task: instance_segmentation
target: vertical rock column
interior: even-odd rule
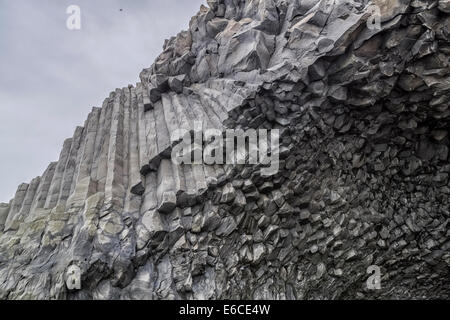
[[[109,146],[107,171],[105,187],[105,199],[106,203],[112,203],[112,205],[118,209],[123,209],[125,194],[125,189],[123,183],[123,173],[124,161],[123,157],[124,151],[124,139],[123,135],[124,117],[123,99],[122,92],[118,89],[115,93],[113,110],[113,114],[111,126],[111,130]]]
[[[40,185],[39,185],[31,207],[31,215],[36,215],[36,209],[44,208],[49,190],[55,171],[56,170],[57,162],[52,162],[45,171],[40,180]]]
[[[144,191],[144,187],[142,184],[142,178],[140,173],[139,158],[138,115],[138,105],[136,95],[133,93],[134,89],[131,85],[127,93],[127,108],[129,113],[128,120],[128,141],[129,139],[125,160],[129,164],[127,165],[128,171],[128,183],[127,196],[125,204],[125,212],[132,212],[139,211],[141,200],[140,194],[141,196]]]
[[[32,208],[33,201],[36,195],[37,190],[39,186],[41,179],[40,177],[35,177],[30,183],[21,208],[19,213],[18,214],[15,219],[16,220],[20,223],[24,221],[30,212],[31,206]]]
[[[105,138],[109,133],[106,131],[108,114],[112,110],[108,106],[108,98],[104,102],[100,112],[98,123],[98,128],[94,145],[94,150],[91,168],[90,173],[90,179],[92,183],[96,186],[94,192],[98,192],[99,190],[98,180],[99,162],[100,157],[105,140]]]
[[[142,84],[138,84],[135,89],[131,89],[132,101],[137,104],[138,123],[138,127],[137,131],[139,144],[138,143],[139,165],[141,173],[146,174],[149,170],[149,160],[148,162],[149,154],[149,149],[155,146],[153,143],[147,143],[147,137],[152,139],[152,135],[147,133],[152,130],[147,126],[147,119],[148,115],[145,111],[142,95],[142,91],[143,89]]]
[[[4,228],[5,224],[10,208],[10,204],[2,203],[0,203],[0,232],[2,232]]]
[[[94,155],[96,138],[99,127],[100,109],[94,107],[92,111],[89,115],[85,125],[86,136],[83,148],[83,152],[79,168],[75,190],[73,195],[71,195],[71,202],[81,204],[91,195],[96,192],[96,186],[95,181],[92,181],[90,174]]]
[[[162,213],[169,213],[175,209],[177,201],[175,191],[175,185],[173,169],[171,160],[163,159],[160,165],[157,176],[158,187],[157,188],[158,211]]]
[[[127,200],[128,196],[129,186],[129,167],[130,145],[130,126],[131,100],[130,91],[128,87],[122,89],[123,113],[123,130],[122,128],[123,134],[123,167],[122,174],[123,184],[125,192],[124,205]]]
[[[106,99],[103,104],[103,109],[105,112],[105,118],[103,128],[101,135],[100,145],[98,154],[94,160],[93,170],[96,170],[97,192],[105,192],[105,187],[106,177],[108,165],[108,161],[109,147],[111,131],[111,125],[113,113],[113,94],[111,94],[110,98]]]
[[[145,214],[147,211],[155,209],[158,203],[156,191],[157,187],[157,175],[155,172],[151,172],[146,176],[144,180],[145,186],[145,192],[143,196],[142,197],[142,201],[140,209],[141,216]]]
[[[78,181],[78,177],[80,170],[83,157],[84,153],[84,148],[86,144],[88,132],[87,131],[87,127],[85,122],[85,125],[82,130],[82,133],[80,138],[80,142],[77,149],[77,153],[75,163],[75,169],[71,183],[68,202],[69,206],[72,205],[82,206],[84,203],[75,202],[74,200],[76,197],[74,193]]]
[[[70,195],[72,183],[77,165],[76,161],[78,152],[80,145],[83,131],[83,127],[77,127],[73,137],[73,141],[69,155],[67,163],[65,168],[61,187],[61,191],[59,196],[58,203],[65,203]]]
[[[73,139],[70,138],[64,141],[63,148],[60,155],[59,160],[57,163],[53,177],[50,187],[44,208],[48,209],[52,209],[57,203],[61,190],[61,186],[64,173],[66,167],[72,144]]]
[[[17,230],[19,226],[16,222],[15,218],[16,216],[19,212],[21,208],[25,198],[29,185],[24,183],[19,186],[17,190],[13,201],[11,205],[9,213],[5,223],[5,231],[13,230]]]

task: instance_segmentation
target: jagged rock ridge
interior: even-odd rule
[[[191,21],[189,29],[168,40],[154,64],[140,74],[141,83],[113,91],[101,108],[93,108],[84,126],[77,128],[72,138],[65,141],[59,160],[51,164],[41,177],[19,187],[12,202],[0,205],[0,288],[0,299],[208,299],[241,298],[260,299],[365,298],[448,298],[450,260],[448,131],[450,80],[450,2],[446,0],[378,0],[374,1],[314,0],[285,1],[277,0],[210,0]],[[270,176],[262,175],[260,165],[174,165],[170,160],[171,150],[179,141],[170,134],[177,128],[191,129],[194,121],[201,121],[203,128],[281,129],[280,172]],[[65,286],[66,269],[74,263],[82,269],[82,290],[70,291]],[[371,291],[365,286],[368,265],[380,265],[382,272],[382,290]],[[381,9],[381,29],[367,28],[374,4]]]

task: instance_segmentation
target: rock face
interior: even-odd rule
[[[51,164],[41,177],[19,187],[12,202],[0,205],[0,299],[253,299],[450,298],[450,191],[449,174],[450,28],[449,1],[439,0],[290,0],[208,0],[208,7],[202,6],[187,30],[166,41],[161,56],[140,75],[141,83],[113,91],[101,108],[94,108],[86,121],[64,144],[59,160]],[[171,149],[181,141],[171,134],[178,128],[191,129],[197,120],[207,129],[280,129],[280,171],[274,175],[262,175],[260,165],[177,165],[170,161]],[[81,290],[69,290],[66,285],[66,270],[73,264],[81,269]],[[374,265],[381,268],[381,290],[371,290],[366,285],[368,267]],[[369,24],[376,5],[381,13],[379,29]]]

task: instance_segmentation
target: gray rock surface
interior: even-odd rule
[[[141,83],[113,91],[101,107],[92,109],[84,126],[76,129],[73,137],[65,141],[59,160],[28,184],[22,184],[9,204],[0,204],[0,299],[297,299],[450,298],[450,204],[449,124],[450,78],[450,18],[448,1],[438,0],[304,0],[210,0],[190,22],[189,29],[167,40],[156,62],[140,74]],[[280,172],[264,176],[259,165],[176,165],[169,160],[172,149],[179,141],[170,134],[180,128],[191,130],[195,121],[201,121],[203,128],[281,129]],[[69,290],[65,284],[67,268],[75,263],[81,270],[81,290]],[[366,285],[369,265],[381,267],[382,290],[370,290]],[[380,6],[381,29],[367,28],[373,5]]]

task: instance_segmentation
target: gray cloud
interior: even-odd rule
[[[205,0],[141,0],[137,1],[121,0],[0,0],[0,113],[1,117],[0,134],[0,201],[9,202],[20,183],[29,181],[42,173],[50,162],[57,160],[64,139],[71,137],[76,126],[82,125],[93,105],[101,106],[104,99],[116,88],[136,83],[141,70],[151,65],[161,51],[164,40],[187,28],[190,17],[196,13]],[[72,4],[80,5],[82,15],[82,31],[71,31],[66,28],[66,8]]]

